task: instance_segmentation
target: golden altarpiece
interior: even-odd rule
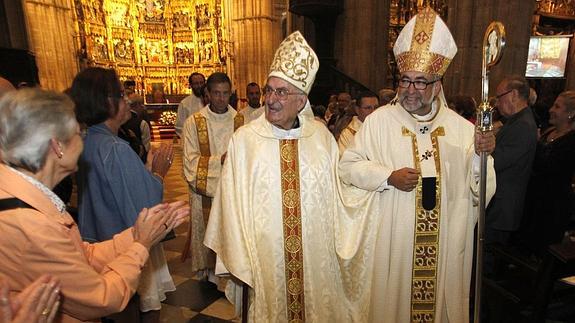
[[[188,76],[195,71],[208,75],[215,71],[225,71],[228,42],[224,20],[226,15],[221,0],[74,0],[77,30],[80,66],[98,66],[115,68],[121,80],[134,80],[136,84],[136,91],[153,97],[188,93]]]

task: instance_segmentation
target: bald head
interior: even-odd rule
[[[4,95],[3,94],[12,90],[15,90],[15,87],[7,80],[1,77],[0,78],[0,96]]]

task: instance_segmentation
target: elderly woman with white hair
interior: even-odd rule
[[[135,292],[142,269],[148,258],[150,248],[158,243],[171,230],[185,221],[190,209],[181,203],[161,204],[141,211],[135,225],[114,236],[110,240],[93,244],[82,242],[78,229],[62,202],[51,190],[64,177],[76,171],[78,158],[83,148],[80,128],[75,117],[73,103],[66,95],[35,89],[8,92],[0,100],[0,209],[0,275],[10,282],[10,296],[15,295],[46,272],[60,281],[61,305],[55,317],[56,322],[76,322],[93,320],[122,310]],[[54,309],[47,308],[41,312],[49,319]]]

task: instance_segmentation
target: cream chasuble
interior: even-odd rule
[[[342,130],[339,137],[337,141],[340,155],[341,156],[348,147],[352,145],[354,136],[361,127],[362,123],[357,116],[354,116],[348,126]]]
[[[366,198],[367,215],[340,212],[336,224],[336,245],[341,261],[346,292],[362,322],[468,322],[469,289],[473,252],[473,231],[477,219],[478,185],[478,157],[474,151],[474,126],[445,106],[442,93],[434,104],[437,112],[431,119],[421,122],[405,111],[395,99],[387,106],[376,111],[368,117],[354,139],[354,144],[343,154],[339,168],[342,181],[353,186],[344,186],[343,198],[348,202]],[[410,192],[404,192],[386,184],[391,172],[405,167],[416,168],[422,172],[417,188]],[[488,160],[487,199],[491,198],[495,190],[493,159]]]
[[[263,114],[264,114],[265,110],[265,106],[262,105],[261,107],[257,108],[252,108],[252,107],[248,105],[243,109],[238,112],[244,116],[244,120],[246,124],[256,119]]]
[[[213,269],[215,265],[215,257],[202,243],[209,215],[212,199],[215,194],[221,171],[221,157],[225,152],[231,136],[235,130],[243,124],[243,116],[238,114],[232,107],[228,105],[228,111],[220,115],[213,112],[207,106],[188,118],[184,125],[183,163],[184,175],[189,185],[189,200],[191,211],[191,220],[189,226],[188,242],[182,254],[183,261],[191,254],[193,272],[210,268]]]
[[[232,136],[222,174],[220,187],[214,200],[204,243],[217,253],[219,259],[230,273],[250,286],[249,322],[256,322],[323,322],[349,322],[334,243],[334,218],[338,203],[336,170],[338,158],[337,147],[332,135],[323,126],[299,114],[300,128],[285,131],[275,128],[263,116],[242,127]]]

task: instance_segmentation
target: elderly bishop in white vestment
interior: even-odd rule
[[[232,275],[250,286],[249,322],[349,322],[334,243],[334,219],[337,206],[337,174],[338,149],[334,139],[324,126],[303,115],[310,109],[307,97],[319,65],[316,55],[299,32],[295,32],[283,41],[276,53],[266,87],[266,111],[264,115],[242,127],[232,136],[222,172],[219,190],[215,197],[204,243],[217,253],[218,258]],[[293,112],[293,122],[287,127],[278,126],[288,110]],[[292,106],[297,101],[299,106]]]

